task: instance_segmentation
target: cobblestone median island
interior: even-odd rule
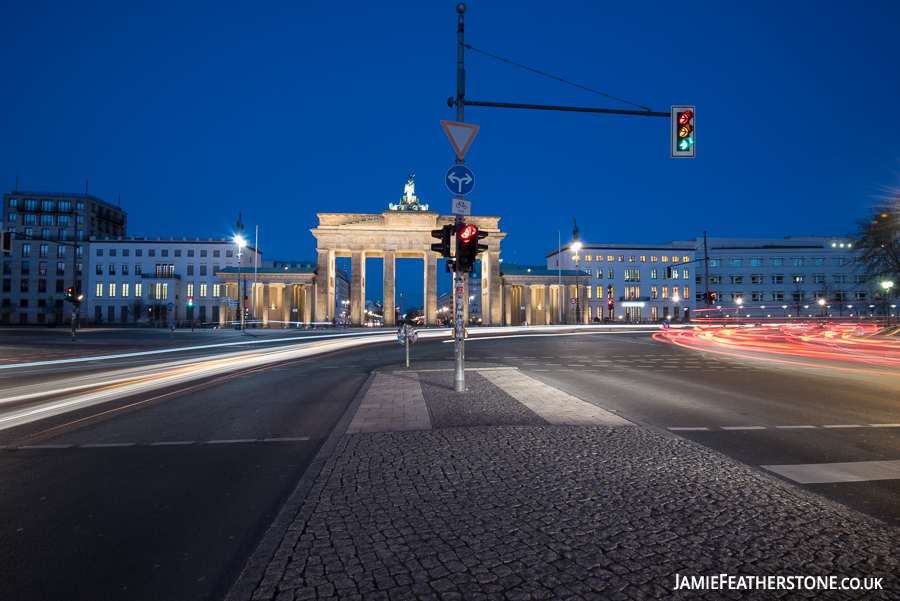
[[[325,464],[252,599],[493,599],[826,598],[900,598],[900,531],[739,464],[695,444],[638,427],[500,426],[346,435]],[[782,591],[674,590],[676,577],[707,575],[882,577],[882,591]]]

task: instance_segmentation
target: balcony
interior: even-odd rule
[[[144,279],[162,280],[181,279],[181,274],[159,274],[161,275],[142,273],[140,277]]]

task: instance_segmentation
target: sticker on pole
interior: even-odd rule
[[[479,125],[441,120],[441,124],[451,143],[459,159],[462,160],[477,133],[480,128]]]
[[[408,337],[410,345],[411,344],[416,342],[418,338],[418,333],[413,327],[408,325],[403,325],[398,331],[398,341],[401,345],[405,345]]]
[[[453,199],[451,213],[455,215],[470,216],[471,214],[471,202],[463,199]]]

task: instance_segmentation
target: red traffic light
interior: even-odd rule
[[[610,307],[614,306],[613,305],[613,300],[609,299],[611,300],[607,300],[607,305]]]
[[[466,225],[460,230],[459,237],[462,241],[467,242],[473,238],[477,233],[477,228],[473,225]]]
[[[687,110],[681,114],[677,122],[681,125],[686,125],[690,122],[694,115],[691,110]]]

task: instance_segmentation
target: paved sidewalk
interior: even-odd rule
[[[893,599],[900,597],[900,531],[681,438],[631,424],[585,399],[578,399],[514,370],[467,371],[467,394],[453,393],[453,370],[375,374],[348,429],[312,479],[286,531],[274,533],[281,540],[264,573],[256,577],[243,598],[284,601],[315,599],[574,599],[740,598]],[[822,590],[828,577],[859,578],[860,587],[878,580],[882,590]],[[820,582],[784,580],[782,591],[754,588],[779,583],[770,577],[822,577]],[[714,577],[696,581],[695,591],[683,585],[682,577]],[[719,573],[735,579],[731,591],[719,584]]]

